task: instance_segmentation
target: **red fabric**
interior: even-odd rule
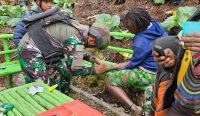
[[[73,113],[69,110],[67,109],[63,106],[60,106],[56,107],[43,113],[36,115],[39,116],[72,116]]]
[[[83,103],[78,100],[73,101],[68,103],[63,104],[60,106],[54,108],[43,113],[36,115],[39,116],[58,116],[56,115],[61,116],[74,116],[72,115],[79,116],[104,116],[103,114],[99,112],[87,105]]]

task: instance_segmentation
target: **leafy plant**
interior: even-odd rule
[[[154,3],[157,4],[164,4],[165,2],[165,0],[154,0]]]
[[[162,28],[163,27],[168,31],[170,31],[171,28],[177,26],[181,28],[182,28],[182,26],[183,22],[187,21],[188,18],[193,15],[196,10],[196,8],[194,7],[189,7],[185,6],[187,7],[179,7],[173,16],[171,16],[166,19],[165,20],[165,21],[161,23]]]
[[[12,27],[16,26],[16,25],[22,17],[26,12],[25,8],[23,6],[22,8],[19,6],[0,6],[0,26],[7,25],[11,26]]]
[[[96,18],[95,23],[103,24],[107,26],[108,26],[109,30],[112,31],[118,32],[122,30],[119,28],[120,21],[120,17],[118,15],[114,15],[112,16],[108,14],[103,14],[105,13],[101,14],[95,15],[95,20]]]
[[[75,2],[75,0],[55,0],[53,1],[55,5],[57,5],[61,8],[65,10],[68,16],[72,16],[73,12],[72,11],[72,6]]]
[[[75,0],[55,0],[53,1],[55,5],[56,3],[59,7],[64,8],[71,8],[73,3],[75,3]]]

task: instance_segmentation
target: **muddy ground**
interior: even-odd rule
[[[126,0],[126,3],[121,5],[113,5],[113,0],[77,0],[73,13],[75,18],[84,24],[90,25],[94,22],[94,18],[92,17],[96,14],[105,13],[113,14],[117,14],[121,17],[123,17],[123,13],[127,11],[130,8],[141,7],[147,9],[151,16],[155,19],[161,22],[169,15],[167,12],[172,11],[181,6],[197,6],[199,1],[197,0],[188,0],[184,3],[181,5],[177,6],[173,6],[170,4],[170,0],[165,3],[167,4],[161,5],[157,5],[153,4],[152,0]],[[104,81],[105,75],[100,75],[96,76],[89,76],[85,78],[81,79],[82,78],[75,78],[72,82],[72,84],[91,94],[96,94],[102,91],[103,91]],[[121,55],[117,53],[112,51],[104,50],[105,51],[96,53],[97,56],[102,59],[114,62],[119,63],[124,61],[124,57]],[[112,113],[112,112],[105,108],[96,104],[92,101],[87,98],[82,96],[78,94],[71,93],[70,96],[76,99],[79,99],[87,104],[100,111],[106,115],[116,115]],[[126,45],[128,44],[126,43],[131,43],[131,40],[127,39],[121,40],[117,40],[113,39],[111,45],[116,46],[118,46],[124,48],[131,48],[131,44]],[[23,84],[24,82],[23,77],[23,73],[22,73],[14,75],[13,81],[15,86],[18,86]],[[132,96],[134,102],[139,105],[140,104],[140,100],[142,96],[143,92],[136,90],[134,90],[130,93],[135,93]],[[7,83],[5,78],[0,78],[0,91],[6,89]],[[13,28],[7,27],[5,27],[0,29],[0,34],[5,33],[13,33]],[[11,40],[10,45],[11,48],[16,48]],[[0,55],[0,62],[3,62],[4,58]],[[0,48],[2,51],[2,45],[0,42]],[[16,54],[12,54],[13,58],[15,58]]]

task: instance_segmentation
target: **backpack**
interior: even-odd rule
[[[72,18],[66,15],[65,12],[61,11],[60,8],[56,7],[55,7],[51,9],[41,13],[32,15],[33,16],[26,17],[23,21],[28,32],[30,36],[33,40],[36,45],[41,52],[44,58],[47,65],[52,65],[50,64],[56,63],[61,61],[60,59],[64,57],[64,52],[62,48],[57,48],[53,46],[50,40],[52,37],[42,28],[44,27],[57,22],[63,22],[68,25],[74,27],[80,33],[82,33],[79,31],[78,27],[81,25]]]

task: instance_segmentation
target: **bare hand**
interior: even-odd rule
[[[184,47],[188,50],[196,52],[200,52],[200,33],[194,33],[192,34],[188,34],[184,37],[182,37],[182,41],[184,42]]]
[[[96,69],[96,74],[100,74],[106,72],[108,68],[108,66],[104,64],[99,65],[95,64],[97,65],[94,65],[95,71]]]
[[[161,66],[163,66],[165,68],[170,68],[174,66],[175,62],[175,56],[172,50],[168,48],[164,50],[166,56],[159,56],[159,55],[154,49],[153,52],[154,60]]]
[[[96,58],[95,63],[99,65],[105,65],[107,64],[101,61],[101,60]]]
[[[129,60],[128,62],[118,63],[120,64],[116,64],[112,67],[115,69],[121,70],[125,68],[129,63]]]

